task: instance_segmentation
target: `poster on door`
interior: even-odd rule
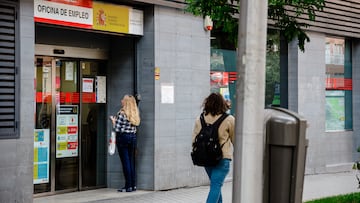
[[[56,158],[74,157],[78,156],[78,105],[60,105],[57,107],[56,122]]]
[[[34,129],[34,150],[33,179],[33,183],[35,184],[48,183],[49,181],[49,129]]]

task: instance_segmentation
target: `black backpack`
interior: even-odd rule
[[[207,124],[204,119],[204,113],[201,113],[200,119],[202,127],[198,135],[196,135],[195,139],[192,145],[191,157],[194,165],[207,167],[210,166],[216,166],[223,157],[222,152],[222,145],[220,145],[218,135],[218,129],[221,123],[229,114],[224,113],[221,117],[212,124]]]

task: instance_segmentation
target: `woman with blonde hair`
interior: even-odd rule
[[[114,129],[116,133],[116,144],[123,169],[123,174],[125,178],[125,186],[117,190],[120,192],[129,192],[136,191],[136,181],[135,158],[135,153],[137,142],[136,136],[137,128],[140,124],[140,120],[139,111],[134,96],[130,95],[125,95],[121,101],[122,106],[116,117],[112,115],[110,118],[112,121]]]

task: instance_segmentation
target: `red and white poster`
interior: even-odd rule
[[[82,83],[83,89],[82,87],[83,91],[84,92],[90,93],[94,92],[94,79],[92,78],[83,78],[83,85]]]
[[[93,22],[93,17],[92,0],[34,0],[34,18],[35,22],[39,22],[53,24],[68,26],[83,28],[91,29]]]

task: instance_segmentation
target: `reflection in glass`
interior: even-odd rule
[[[211,32],[212,36],[212,40],[211,42],[212,46],[210,60],[210,82],[211,92],[218,92],[222,94],[226,100],[228,100],[231,104],[235,104],[236,82],[237,78],[242,76],[237,76],[236,57],[236,50],[219,31]],[[265,106],[279,106],[280,104],[280,35],[278,31],[274,30],[268,30],[267,40],[266,61],[266,78],[265,101]],[[235,114],[235,106],[231,105],[230,113]]]
[[[47,57],[35,57],[35,70],[36,76],[35,91],[36,89],[35,98],[35,110],[36,114],[35,117],[34,140],[34,155],[33,174],[34,190],[34,194],[45,192],[49,192],[51,190],[50,155],[50,129],[51,125],[52,103],[52,96],[51,92],[52,84],[52,62],[51,58]]]
[[[325,126],[327,131],[352,130],[352,68],[351,49],[351,45],[350,41],[344,39],[338,38],[326,38],[325,49],[326,75],[326,79],[325,83],[326,87],[326,121]]]

